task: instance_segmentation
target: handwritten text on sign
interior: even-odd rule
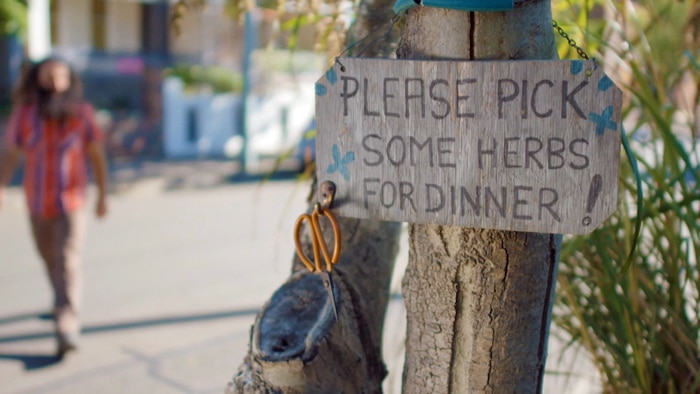
[[[342,65],[336,64],[316,83],[317,153],[318,180],[332,180],[337,186],[335,209],[338,214],[351,217],[537,232],[584,234],[590,232],[616,209],[620,135],[621,92],[593,61],[494,61],[488,62],[395,60],[342,58]]]

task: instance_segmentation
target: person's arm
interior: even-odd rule
[[[106,216],[108,211],[107,206],[107,193],[108,171],[106,156],[101,143],[97,141],[92,141],[88,143],[87,150],[88,156],[94,175],[98,190],[98,194],[95,212],[96,216],[99,218]]]
[[[0,156],[0,211],[2,210],[4,203],[5,186],[10,182],[20,155],[20,149],[15,146],[8,146]]]

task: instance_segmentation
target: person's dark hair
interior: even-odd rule
[[[37,105],[39,111],[42,116],[51,117],[63,117],[74,114],[78,111],[82,100],[82,83],[77,73],[69,63],[62,59],[55,57],[50,57],[35,63],[31,62],[23,65],[21,75],[13,93],[13,100],[15,105]],[[70,77],[70,87],[58,97],[52,97],[51,93],[39,85],[39,70],[45,65],[53,62],[58,62],[64,65],[68,68]],[[56,101],[58,101],[58,114],[56,108],[50,109],[49,105],[56,106]]]

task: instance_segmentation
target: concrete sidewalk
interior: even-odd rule
[[[84,329],[81,351],[60,364],[52,356],[55,350],[51,322],[48,315],[51,298],[43,269],[32,245],[22,195],[19,188],[9,189],[6,208],[0,214],[0,362],[0,393],[221,393],[245,354],[249,330],[257,311],[288,274],[293,248],[291,237],[293,222],[304,207],[309,184],[290,181],[240,184],[222,184],[169,191],[169,178],[159,177],[132,184],[127,191],[112,196],[109,217],[100,223],[91,218],[85,252]]]
[[[250,328],[259,309],[288,276],[293,249],[292,228],[297,216],[305,210],[309,184],[292,180],[242,183],[224,183],[229,170],[217,164],[198,163],[194,168],[180,163],[144,178],[125,176],[115,184],[108,219],[99,222],[90,217],[85,256],[84,332],[81,350],[60,364],[53,356],[55,348],[48,311],[51,302],[48,282],[32,245],[21,189],[9,189],[6,208],[0,214],[0,310],[0,393],[221,393],[246,353]],[[400,393],[405,329],[405,314],[401,297],[395,297],[389,306],[384,335],[384,357],[390,372],[384,384],[386,393]],[[544,393],[591,393],[599,390],[589,366],[585,373],[567,382],[566,377],[547,375]],[[400,281],[408,256],[404,236],[391,290],[400,294]],[[548,369],[560,369],[557,342],[551,343]],[[582,357],[566,356],[563,362],[581,363]],[[205,171],[201,167],[216,166]]]

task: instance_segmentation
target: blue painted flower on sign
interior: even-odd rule
[[[570,71],[573,75],[577,75],[578,74],[583,70],[584,62],[579,60],[573,60],[575,61],[571,61],[570,67]]]
[[[325,74],[326,79],[331,86],[337,82],[337,73],[335,67],[331,67]],[[318,96],[323,96],[328,93],[328,89],[326,85],[318,81],[315,85],[315,94]]]
[[[341,174],[346,181],[350,181],[350,173],[349,169],[347,165],[355,161],[355,155],[353,151],[348,151],[345,155],[341,155],[340,149],[336,143],[332,147],[333,164],[330,164],[327,168],[327,173],[331,174],[337,171]]]
[[[598,83],[598,90],[601,91],[605,91],[609,89],[609,88],[613,86],[613,82],[612,81],[608,76],[604,75],[600,80]]]
[[[337,79],[337,74],[335,70],[335,67],[331,67],[326,73],[326,78],[331,85],[333,85],[336,83]]]
[[[613,106],[609,106],[603,110],[601,114],[598,114],[594,112],[589,112],[589,119],[596,124],[596,135],[599,136],[603,135],[607,128],[608,129],[615,131],[617,130],[617,123],[612,120],[613,112]]]

